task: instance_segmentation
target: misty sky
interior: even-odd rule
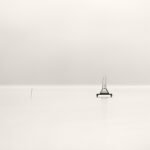
[[[108,80],[110,84],[150,84],[150,4],[150,0],[14,0],[0,1],[0,84],[99,84],[103,75],[107,75]]]

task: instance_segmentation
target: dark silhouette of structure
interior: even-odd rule
[[[108,92],[107,88],[107,84],[106,81],[107,83],[106,78],[105,76],[102,81],[102,88],[100,92],[101,93],[96,94],[96,97],[100,97],[98,96],[104,97],[102,96],[106,97],[104,96],[108,97],[112,97],[113,95],[112,94]]]

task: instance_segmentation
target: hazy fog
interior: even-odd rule
[[[4,0],[0,2],[0,84],[96,84],[100,82],[103,74],[107,74],[110,84],[150,84],[150,27],[150,4],[149,0],[67,0],[10,0],[4,1]]]

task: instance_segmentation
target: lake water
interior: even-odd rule
[[[81,150],[150,150],[150,86],[110,86],[108,90],[114,94],[113,98],[104,99],[96,98],[96,94],[101,90],[99,86],[36,86],[32,87],[28,86],[0,86],[0,150]]]

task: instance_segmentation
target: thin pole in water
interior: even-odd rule
[[[31,88],[30,97],[32,101],[33,92],[33,88]]]

